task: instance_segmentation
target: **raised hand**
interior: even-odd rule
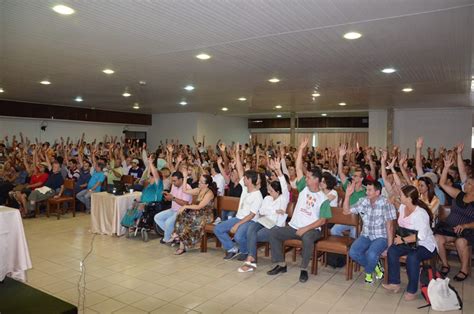
[[[339,147],[339,157],[341,157],[341,158],[345,156],[347,152],[347,145],[345,144],[341,144]]]
[[[304,137],[302,141],[299,146],[299,148],[300,150],[305,148],[308,144],[309,143],[309,139],[308,137]]]
[[[381,153],[382,153],[381,156],[381,165],[384,166],[385,166],[385,164],[387,160],[388,156],[388,152],[386,150],[382,150]]]
[[[462,154],[464,147],[464,143],[460,143],[458,144],[457,144],[456,148],[457,154]]]
[[[451,155],[447,154],[444,158],[443,160],[444,162],[444,167],[446,168],[450,168],[454,163],[454,161]]]
[[[395,163],[397,159],[397,156],[394,156],[388,166],[388,168],[393,170],[394,168]]]
[[[223,162],[223,160],[221,156],[220,155],[217,159],[218,164],[222,164]]]
[[[348,196],[352,195],[355,189],[355,185],[352,181],[350,184],[349,183],[346,189],[346,196]]]
[[[167,144],[167,147],[166,145],[168,151],[171,153],[173,153],[174,150],[173,145],[169,144]]]
[[[423,137],[418,137],[416,141],[416,147],[417,149],[421,149],[423,146],[424,141]]]
[[[226,148],[226,144],[222,142],[219,144],[219,148],[221,152],[225,152]]]

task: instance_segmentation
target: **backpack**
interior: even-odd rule
[[[431,304],[431,308],[436,311],[450,311],[463,309],[462,308],[463,303],[458,293],[449,283],[449,278],[441,279],[443,278],[438,278],[430,282],[428,286],[428,294],[430,298]]]
[[[326,256],[327,265],[328,265],[334,268],[339,268],[343,267],[346,263],[346,260],[344,255],[334,253],[330,253],[328,252]]]
[[[430,306],[436,311],[435,307],[438,307],[440,299],[442,303],[446,300],[441,300],[449,295],[444,291],[443,295],[436,291],[441,287],[433,288],[433,283],[439,280],[445,283],[445,280],[439,272],[431,266],[423,265],[420,271],[420,290],[423,297],[426,300],[427,304],[423,306],[418,307],[418,309],[424,308]],[[462,302],[458,295],[457,291],[449,284],[449,280],[448,278],[446,284],[453,292],[456,295],[460,305],[462,308]],[[449,308],[447,307],[452,305],[447,300],[444,308]],[[437,305],[433,305],[431,298],[435,298],[434,303]],[[450,308],[450,310],[454,309],[454,308]],[[430,285],[432,287],[430,290]],[[456,310],[460,308],[455,308]]]

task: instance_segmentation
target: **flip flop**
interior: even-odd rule
[[[443,277],[446,277],[447,275],[450,271],[450,266],[442,266],[439,272]]]
[[[469,275],[463,272],[464,271],[459,271],[457,275],[453,278],[454,280],[460,282],[465,280],[468,276]],[[459,276],[460,274],[464,276],[465,277],[461,277]]]
[[[253,272],[257,267],[257,265],[258,264],[247,261],[248,262],[245,262],[243,266],[239,267],[238,272],[240,273]],[[246,269],[243,268],[246,266]]]
[[[186,251],[185,247],[184,249],[178,248],[175,252],[174,254],[177,255],[181,255],[185,253]]]

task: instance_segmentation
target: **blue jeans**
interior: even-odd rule
[[[157,225],[164,231],[164,235],[163,240],[167,242],[170,241],[172,233],[173,233],[175,223],[177,215],[177,211],[171,210],[173,209],[169,209],[161,212],[155,215],[154,219]]]
[[[336,224],[330,229],[331,235],[339,236],[343,236],[343,232],[346,231],[350,231],[350,237],[355,239],[356,237],[356,229],[354,226],[342,225],[340,224]]]
[[[90,211],[91,207],[91,194],[94,192],[88,192],[88,189],[85,189],[76,194],[76,198],[82,203],[85,205],[86,211]]]
[[[259,223],[250,220],[247,232],[247,242],[248,252],[249,256],[252,256],[255,260],[257,253],[257,242],[269,242],[270,236],[270,229],[265,228],[264,226]]]
[[[236,211],[224,210],[222,210],[221,216],[221,220],[223,221],[228,220],[229,217],[235,217],[236,213]]]
[[[374,240],[370,240],[369,238],[364,236],[359,236],[353,243],[350,249],[349,254],[352,259],[359,264],[364,267],[366,273],[370,274],[373,273],[381,254],[387,247],[387,238],[378,238]]]
[[[234,247],[236,242],[238,246],[241,253],[246,254],[248,253],[247,244],[247,231],[250,222],[247,222],[241,225],[240,226],[234,236],[234,241],[230,238],[229,233],[233,226],[241,220],[236,217],[229,219],[220,223],[215,226],[214,231],[216,236],[222,244],[225,250],[228,251]]]
[[[388,250],[387,257],[388,255],[388,282],[391,284],[400,284],[400,264],[399,257],[407,255],[406,265],[408,280],[407,292],[414,294],[417,292],[418,286],[421,261],[432,258],[436,253],[435,249],[432,253],[423,246],[418,246],[415,250],[402,246],[392,245]]]

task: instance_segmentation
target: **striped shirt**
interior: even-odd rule
[[[474,222],[474,202],[468,203],[464,203],[463,199],[465,195],[465,192],[461,192],[457,195],[456,199],[452,202],[451,211],[449,215],[446,219],[446,222],[449,226],[454,227],[461,224],[468,224]]]

